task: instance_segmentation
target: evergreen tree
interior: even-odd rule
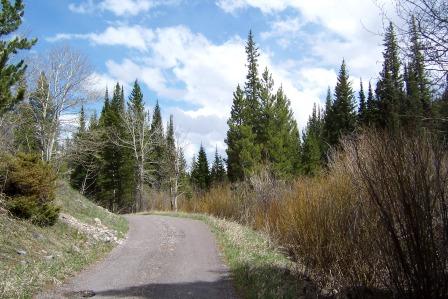
[[[97,200],[104,205],[107,206],[110,211],[115,211],[118,200],[118,188],[119,182],[117,158],[117,150],[110,140],[108,132],[113,129],[114,119],[113,112],[108,94],[108,90],[106,90],[104,105],[100,117],[100,126],[102,130],[102,141],[104,145],[101,155],[102,163],[98,180],[98,183],[100,190],[97,196]]]
[[[261,164],[269,165],[274,174],[284,178],[299,173],[300,165],[300,134],[290,106],[290,102],[284,93],[282,88],[278,89],[276,93],[273,92],[274,82],[268,69],[266,67],[260,79],[258,72],[258,60],[259,54],[251,30],[246,44],[247,64],[247,73],[244,91],[238,86],[233,95],[233,103],[230,117],[228,121],[229,128],[226,140],[227,146],[227,173],[231,182],[245,179]]]
[[[321,169],[321,165],[323,154],[322,140],[323,122],[322,116],[318,113],[318,109],[314,103],[312,114],[309,119],[306,127],[303,133],[302,154],[302,170],[305,175],[313,175],[317,173]]]
[[[270,133],[267,147],[268,151],[269,161],[276,175],[280,177],[289,177],[296,172],[296,168],[300,160],[300,137],[298,133],[297,124],[290,106],[290,102],[284,93],[282,87],[280,87],[275,96],[275,100],[273,110],[273,117],[272,126],[269,127]]]
[[[168,190],[172,190],[173,178],[176,178],[176,171],[177,166],[176,166],[178,155],[175,142],[174,130],[174,126],[173,115],[170,115],[169,121],[167,125],[166,140],[166,145],[164,153],[164,165],[162,169],[164,173],[163,175],[165,179],[165,184]]]
[[[410,60],[405,70],[405,79],[407,96],[407,100],[402,110],[402,112],[405,116],[406,125],[416,129],[421,126],[422,118],[431,116],[431,96],[429,88],[429,81],[425,72],[424,57],[422,53],[422,47],[416,23],[414,16],[411,21],[410,32],[411,32],[410,41]]]
[[[172,165],[174,162],[176,154],[176,148],[174,132],[174,126],[173,115],[170,115],[170,117],[169,121],[167,125],[166,139],[166,143],[165,158],[168,163],[167,164],[168,171],[171,173],[174,172],[174,166]]]
[[[97,129],[99,124],[98,125],[98,120],[96,111],[94,111],[91,116],[88,123],[88,131],[92,131]]]
[[[366,107],[366,123],[370,126],[374,125],[379,123],[378,118],[378,104],[374,96],[373,90],[370,82],[369,81],[368,93]]]
[[[274,136],[276,132],[276,128],[274,128],[274,106],[276,98],[273,94],[273,90],[274,82],[272,76],[266,67],[263,73],[260,84],[260,106],[258,124],[259,122],[259,130],[257,133],[257,142],[260,146],[261,158],[264,163],[269,163],[270,157],[269,140]]]
[[[22,0],[16,0],[14,4],[11,4],[10,1],[1,0],[0,23],[0,105],[0,116],[9,110],[13,108],[13,106],[24,98],[25,91],[24,84],[22,84],[26,68],[24,60],[13,62],[14,56],[19,50],[29,49],[38,41],[35,39],[30,40],[13,34],[21,25],[24,12],[24,5]],[[11,37],[10,41],[5,39]]]
[[[178,172],[179,170],[179,188],[178,193],[183,194],[184,194],[188,197],[191,197],[191,187],[187,170],[187,163],[185,158],[183,148],[178,148],[177,151],[178,157],[177,157],[179,165]]]
[[[327,91],[324,118],[323,132],[324,148],[323,150],[326,152],[329,150],[329,146],[333,145],[335,142],[335,140],[338,140],[339,136],[333,125],[333,124],[335,120],[335,114],[333,105],[333,101],[330,86]]]
[[[388,128],[395,131],[399,126],[400,116],[404,101],[403,82],[403,78],[400,71],[401,63],[399,58],[398,47],[395,31],[392,23],[391,22],[385,33],[384,42],[385,49],[383,53],[383,68],[380,73],[380,77],[377,83],[376,90],[379,111],[378,116],[378,120],[379,126]]]
[[[123,140],[125,147],[129,149],[133,158],[135,183],[134,185],[135,189],[134,193],[135,197],[135,210],[140,212],[143,207],[144,193],[144,185],[147,166],[147,159],[146,155],[149,149],[148,145],[149,139],[149,126],[146,112],[144,106],[143,94],[137,80],[136,80],[130,95],[128,103],[128,108],[125,121],[126,125],[128,139]]]
[[[298,126],[296,121],[294,121],[291,125],[290,136],[289,136],[291,141],[288,147],[288,155],[291,159],[292,163],[292,171],[291,175],[299,175],[301,171],[302,167],[301,152],[302,147],[300,134]]]
[[[160,107],[157,100],[153,113],[150,131],[153,146],[153,150],[150,154],[149,161],[150,159],[152,178],[151,187],[157,190],[161,190],[165,178],[164,173],[165,146],[166,144]]]
[[[222,184],[225,181],[226,173],[224,166],[224,162],[222,158],[218,153],[217,147],[215,151],[214,161],[213,161],[210,173],[210,180],[212,185]]]
[[[16,148],[18,152],[31,153],[39,154],[40,150],[40,146],[39,141],[37,137],[37,130],[36,123],[34,120],[34,114],[29,104],[22,103],[17,105],[15,109],[17,114],[17,118],[19,121],[17,125],[14,129],[14,143]]]
[[[198,153],[198,157],[194,164],[194,168],[192,171],[192,180],[195,187],[199,190],[200,190],[204,191],[209,189],[210,185],[210,172],[206,154],[206,153],[201,143],[200,149]]]
[[[106,115],[106,111],[108,111],[110,107],[110,102],[108,88],[106,87],[105,95],[104,99],[104,103],[101,112],[100,117],[98,122],[100,126],[105,127],[105,120],[107,113]]]
[[[227,136],[225,141],[227,145],[227,161],[228,177],[231,182],[242,180],[253,171],[254,167],[259,163],[260,155],[259,146],[256,144],[255,135],[252,130],[252,128],[249,124],[245,113],[246,107],[246,101],[243,90],[238,85],[236,90],[233,95],[233,101],[230,118],[227,122],[229,128],[227,132]]]
[[[123,140],[128,139],[126,131],[123,124],[124,110],[124,94],[121,86],[117,83],[111,100],[109,101],[107,93],[105,99],[105,105],[100,119],[104,132],[103,136],[105,144],[102,155],[103,164],[99,180],[101,191],[99,195],[99,200],[107,205],[111,211],[117,211],[122,209],[129,210],[134,202],[133,195],[135,187],[134,174],[134,161],[129,148],[123,147],[117,144],[116,140]]]
[[[338,76],[334,96],[335,98],[330,110],[325,112],[331,116],[331,120],[327,123],[327,128],[330,132],[328,135],[328,143],[332,146],[337,145],[341,136],[347,134],[352,133],[356,127],[356,117],[354,99],[354,94],[346,67],[345,61],[343,61]]]
[[[79,118],[79,125],[78,134],[84,134],[86,131],[86,124],[85,115],[84,106],[81,106]]]
[[[358,114],[358,123],[362,126],[368,125],[367,124],[367,108],[366,97],[364,91],[362,80],[361,78],[360,83],[359,99]]]
[[[258,70],[258,59],[259,55],[258,49],[255,43],[253,35],[251,30],[250,30],[246,44],[245,49],[247,57],[247,67],[248,71],[246,76],[245,91],[245,98],[246,104],[244,113],[247,120],[247,125],[252,126],[252,130],[254,131],[255,135],[260,128],[259,121],[260,104],[259,100],[260,94],[260,82]]]

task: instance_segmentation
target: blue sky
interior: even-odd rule
[[[141,83],[148,109],[152,109],[157,99],[160,103],[166,121],[169,114],[174,114],[176,126],[185,148],[187,157],[191,157],[201,142],[211,154],[217,146],[222,154],[225,149],[224,139],[227,128],[226,124],[232,101],[232,93],[238,83],[243,85],[245,74],[245,60],[244,45],[249,29],[253,30],[261,52],[260,68],[268,67],[272,72],[276,86],[282,85],[291,101],[291,105],[300,127],[304,126],[314,103],[322,103],[328,86],[334,86],[338,69],[343,58],[347,61],[354,88],[358,88],[360,78],[366,81],[375,79],[381,66],[381,37],[376,33],[381,32],[383,26],[378,1],[368,0],[201,0],[25,0],[26,10],[22,31],[31,37],[37,37],[39,41],[33,52],[43,52],[60,45],[69,45],[87,55],[93,67],[94,88],[102,90],[118,81],[125,86],[125,92],[129,93],[132,82],[136,79]],[[390,0],[383,0],[380,5],[386,12],[392,11]],[[98,103],[90,106],[90,112],[102,105]]]

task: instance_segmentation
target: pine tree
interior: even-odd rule
[[[178,194],[183,194],[187,197],[191,197],[191,187],[189,177],[187,170],[187,163],[185,157],[184,152],[182,148],[178,148],[177,150],[178,158],[177,156],[178,164],[179,179],[178,188]]]
[[[362,80],[361,78],[360,83],[359,99],[358,114],[358,121],[359,125],[363,126],[367,125],[367,108],[366,97],[364,91]]]
[[[227,145],[227,161],[228,177],[231,182],[242,180],[252,172],[255,166],[259,163],[260,157],[260,153],[259,146],[256,144],[255,135],[252,130],[252,127],[248,124],[247,115],[244,113],[246,109],[246,101],[243,90],[238,85],[236,90],[233,95],[233,101],[230,118],[227,122],[229,128],[227,132],[227,136],[225,141]]]
[[[290,107],[290,102],[284,93],[282,87],[280,87],[275,96],[275,101],[273,109],[273,119],[268,141],[268,151],[269,161],[276,175],[280,177],[289,177],[295,173],[298,161],[300,161],[300,144],[296,121],[295,121],[293,113]]]
[[[137,80],[136,80],[130,95],[128,103],[128,109],[124,120],[126,125],[127,134],[125,139],[121,141],[124,147],[130,149],[134,164],[134,169],[135,189],[134,193],[135,199],[135,211],[141,211],[144,205],[144,184],[146,175],[147,163],[147,158],[146,156],[149,150],[149,125],[147,119],[147,115],[144,106],[143,94]]]
[[[379,123],[378,118],[378,103],[375,98],[374,95],[372,87],[370,82],[369,81],[368,93],[366,107],[366,122],[370,127]]]
[[[400,121],[400,115],[403,105],[405,96],[403,90],[403,78],[400,71],[401,63],[399,58],[398,47],[395,31],[392,23],[391,22],[385,33],[384,42],[385,49],[383,53],[383,68],[380,73],[380,77],[377,83],[376,90],[376,94],[378,102],[378,107],[379,111],[378,116],[378,122],[379,126],[395,130],[399,127]]]
[[[16,0],[13,6],[9,1],[1,1],[0,24],[0,39],[2,40],[0,44],[0,116],[14,107],[14,105],[23,100],[25,92],[24,84],[22,84],[26,68],[26,65],[22,59],[14,64],[14,55],[20,50],[29,49],[38,41],[35,39],[30,40],[14,34],[21,24],[24,13],[24,5],[22,0]],[[11,36],[10,40],[4,40]]]
[[[218,153],[217,147],[215,151],[214,161],[213,161],[210,173],[210,180],[212,185],[218,185],[224,183],[226,175],[226,172],[224,167],[224,163],[222,158]]]
[[[119,156],[119,173],[119,192],[118,196],[119,202],[119,208],[129,211],[134,203],[135,181],[135,161],[132,154],[132,149],[125,146],[115,144]],[[112,99],[111,104],[112,108],[116,114],[116,122],[113,127],[114,127],[117,137],[121,140],[129,140],[128,132],[125,127],[124,122],[125,114],[126,114],[124,93],[123,86],[120,86],[117,82],[116,90]]]
[[[165,179],[163,166],[164,162],[166,143],[164,132],[163,124],[160,107],[157,100],[153,113],[150,131],[153,146],[153,150],[150,154],[150,164],[152,165],[151,169],[153,180],[152,178],[151,187],[157,190],[161,190]]]
[[[229,128],[226,140],[227,146],[227,171],[230,182],[243,180],[252,174],[260,164],[268,165],[275,175],[286,177],[297,174],[300,168],[300,134],[290,106],[290,102],[281,88],[274,94],[273,90],[274,82],[268,69],[266,67],[260,79],[258,72],[258,60],[259,54],[253,36],[250,30],[245,49],[247,56],[247,73],[244,91],[238,86],[233,95],[233,103],[230,117],[228,121]]]
[[[260,94],[260,82],[258,70],[258,59],[259,55],[258,49],[255,43],[253,35],[251,30],[250,30],[246,44],[245,49],[247,57],[247,67],[248,71],[246,76],[245,91],[245,99],[247,103],[245,107],[245,116],[248,120],[247,124],[252,127],[255,135],[260,128],[258,121],[259,119],[260,104],[259,100]]]
[[[101,125],[104,131],[103,138],[105,144],[102,155],[103,164],[99,180],[101,191],[99,195],[99,200],[107,205],[111,211],[115,211],[123,209],[129,210],[134,202],[133,195],[135,189],[134,172],[134,162],[130,149],[119,145],[116,140],[127,139],[127,133],[123,123],[124,111],[124,94],[121,86],[117,83],[111,100],[110,101],[106,92],[105,105],[100,120]]]
[[[165,160],[165,166],[167,174],[167,177],[171,177],[175,171],[174,160],[175,162],[176,156],[176,144],[174,133],[174,126],[173,115],[170,115],[170,117],[169,121],[167,125],[166,139]]]
[[[166,147],[164,153],[164,162],[163,169],[165,181],[166,189],[170,190],[171,195],[174,189],[174,184],[178,184],[179,175],[178,172],[179,170],[178,152],[179,149],[176,148],[176,143],[174,133],[174,126],[173,115],[169,115],[171,116],[167,125],[166,140]]]
[[[402,112],[405,116],[406,125],[412,128],[419,128],[422,122],[422,118],[431,116],[431,96],[429,88],[429,81],[425,72],[424,57],[422,53],[422,47],[416,23],[414,16],[411,21],[410,31],[411,33],[410,40],[411,44],[410,49],[410,60],[405,69],[405,79],[407,96],[407,100],[402,110]]]
[[[118,155],[116,147],[112,143],[108,134],[109,130],[114,130],[113,126],[114,124],[114,114],[107,90],[106,91],[104,104],[100,118],[100,126],[102,130],[102,141],[104,145],[101,155],[102,165],[98,180],[100,190],[97,196],[97,200],[104,205],[107,206],[110,211],[115,211],[118,202],[119,168],[117,163],[118,159]]]
[[[257,142],[260,146],[261,156],[263,163],[267,163],[270,161],[270,157],[269,140],[274,136],[276,132],[276,128],[274,128],[274,106],[276,98],[273,94],[273,90],[274,82],[272,76],[266,67],[263,73],[260,84],[260,102],[259,117],[258,121],[259,125],[259,130],[257,133]]]
[[[108,111],[110,106],[110,102],[108,88],[106,87],[105,95],[104,99],[104,103],[101,111],[100,116],[98,123],[100,126],[105,127],[106,110],[107,111]]]
[[[198,154],[198,157],[196,161],[195,160],[194,168],[192,171],[192,180],[195,187],[199,190],[204,191],[209,189],[210,185],[210,172],[206,154],[203,145],[201,144]]]
[[[328,135],[328,142],[331,146],[338,145],[340,136],[347,134],[352,133],[356,127],[356,117],[354,99],[354,94],[346,67],[345,61],[343,61],[339,72],[335,89],[334,100],[330,110],[326,112],[329,113],[331,117],[331,121],[327,123],[327,128],[330,132]]]
[[[298,126],[296,121],[294,120],[295,121],[291,124],[290,137],[289,135],[290,141],[288,148],[288,156],[290,157],[292,164],[292,171],[291,175],[296,176],[300,174],[302,169],[301,150],[302,149],[301,138]]]
[[[318,111],[316,104],[314,104],[312,113],[309,119],[306,127],[303,133],[303,139],[301,156],[302,162],[302,172],[306,175],[314,175],[320,170],[322,166],[323,148],[322,140],[323,126],[323,119],[321,115]],[[328,100],[328,96],[326,101],[331,101],[331,96]]]
[[[17,118],[20,120],[17,125],[14,129],[14,143],[16,148],[18,152],[30,153],[39,154],[40,150],[39,141],[37,137],[37,130],[36,123],[34,120],[34,114],[29,104],[21,103],[16,106],[15,111],[17,114]]]
[[[327,91],[324,118],[323,133],[324,147],[323,151],[326,152],[329,150],[329,146],[333,145],[338,138],[339,138],[338,133],[335,129],[333,125],[334,121],[335,121],[334,102],[332,98],[330,86]]]

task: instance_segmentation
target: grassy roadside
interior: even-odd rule
[[[103,257],[114,247],[114,243],[98,241],[59,221],[52,227],[38,227],[26,221],[11,218],[6,215],[0,215],[0,298],[31,298],[33,294],[44,288],[61,282],[93,262]],[[100,219],[101,223],[113,230],[117,231],[118,236],[124,236],[127,230],[127,222],[123,217],[115,215],[93,204],[74,190],[70,188],[66,182],[59,182],[56,203],[62,207],[62,212],[70,215],[85,223],[94,224],[96,218]]]
[[[300,279],[295,268],[295,264],[289,260],[270,242],[268,237],[249,228],[230,221],[219,219],[212,216],[201,214],[178,213],[162,212],[152,212],[151,214],[168,216],[189,218],[203,221],[208,224],[212,231],[215,235],[232,273],[233,279],[238,292],[243,298],[316,298],[316,291],[312,284],[306,279]]]

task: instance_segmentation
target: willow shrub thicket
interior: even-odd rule
[[[245,184],[217,186],[199,197],[184,201],[182,208],[187,211],[203,212],[235,220],[266,231],[291,255],[320,286],[339,289],[356,286],[362,286],[393,290],[396,294],[408,297],[422,298],[426,296],[441,298],[448,292],[447,262],[448,234],[448,203],[447,199],[448,157],[446,150],[438,141],[427,133],[412,137],[401,133],[392,135],[370,131],[355,138],[346,138],[342,143],[342,150],[333,154],[327,171],[315,177],[301,177],[291,185],[277,182],[269,177],[268,171],[262,171]]]

